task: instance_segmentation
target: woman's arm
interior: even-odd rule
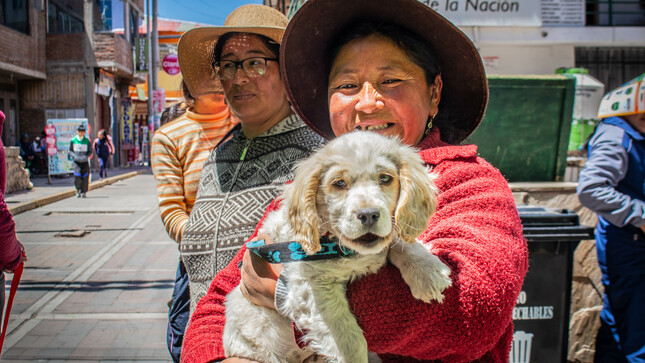
[[[200,299],[191,318],[185,334],[182,350],[182,362],[194,362],[199,363],[225,359],[222,336],[225,323],[225,309],[224,304],[226,296],[239,284],[241,276],[238,264],[243,259],[246,249],[244,245],[226,268],[217,273],[210,286],[206,295]],[[265,219],[267,214],[279,208],[280,200],[276,199],[268,206],[264,215],[258,224],[255,232],[251,238],[255,238]]]
[[[247,247],[243,246],[226,268],[217,273],[206,295],[200,299],[187,327],[182,348],[182,362],[191,363],[199,363],[225,359],[222,337],[225,323],[225,309],[224,304],[226,295],[232,291],[239,282],[240,278],[240,272],[237,266]]]
[[[497,170],[480,158],[444,161],[432,170],[439,175],[435,182],[441,190],[437,211],[430,220],[429,229],[420,237],[451,269],[452,287],[444,291],[445,302],[426,304],[414,299],[395,266],[388,265],[376,274],[367,276],[348,286],[350,305],[367,340],[369,350],[381,354],[391,354],[419,359],[439,359],[447,361],[472,361],[491,351],[506,353],[512,331],[512,311],[521,288],[528,264],[528,252],[516,206],[507,183]]]
[[[151,159],[152,169],[157,185],[157,194],[162,221],[170,237],[180,244],[182,234],[189,217],[186,206],[184,193],[183,178],[183,171],[181,163],[178,159],[176,153],[176,148],[172,141],[164,134],[160,132],[156,132],[153,137],[151,148]]]
[[[108,143],[110,147],[110,154],[114,154],[115,152],[115,147],[113,143],[112,138],[110,135],[107,135],[107,137]]]
[[[88,137],[87,150],[85,151],[85,155],[88,159],[92,157],[94,152],[92,146],[92,142]]]
[[[599,130],[591,142],[592,149],[579,178],[577,192],[581,204],[598,214],[614,225],[621,227],[629,224],[642,229],[645,224],[645,201],[632,198],[616,189],[619,182],[624,179],[628,168],[628,154],[621,142],[624,134],[623,130],[617,127],[607,126]]]

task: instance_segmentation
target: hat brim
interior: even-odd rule
[[[481,58],[473,43],[456,26],[428,7],[415,0],[309,0],[303,5],[289,22],[282,41],[281,52],[281,70],[287,94],[296,113],[314,130],[327,139],[335,138],[329,119],[327,59],[331,43],[348,24],[359,19],[395,24],[413,32],[425,40],[439,61],[443,82],[443,87],[439,111],[434,123],[440,128],[442,139],[450,144],[458,144],[469,136],[479,125],[484,115],[488,99],[488,86]]]
[[[217,41],[222,35],[233,32],[257,34],[264,36],[279,43],[281,42],[285,29],[278,27],[231,27],[224,26],[220,27],[201,27],[192,29],[183,34],[178,44],[177,56],[183,79],[191,94],[195,98],[208,93],[221,92],[221,87],[217,88],[219,85],[219,80],[212,68],[213,56],[213,52]]]

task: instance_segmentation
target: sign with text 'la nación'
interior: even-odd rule
[[[433,9],[458,26],[552,26],[557,25],[559,17],[566,15],[567,19],[573,16],[577,19],[582,19],[580,26],[584,26],[584,0],[491,0],[417,0],[421,3]],[[571,15],[572,11],[579,13]],[[569,22],[569,26],[574,25]]]

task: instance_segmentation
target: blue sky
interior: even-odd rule
[[[193,0],[189,1],[185,0],[157,0],[158,17],[162,18],[195,22],[208,25],[223,25],[225,18],[236,8],[245,4],[262,4],[264,0]],[[123,2],[120,0],[108,0],[112,15],[112,29],[123,28]],[[148,0],[144,0],[144,14],[140,14],[144,17]]]
[[[227,15],[231,13],[236,8],[245,4],[262,4],[263,0],[193,0],[189,1],[185,0],[157,0],[158,17],[165,18],[189,21],[213,25],[222,25]]]

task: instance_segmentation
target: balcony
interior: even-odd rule
[[[109,32],[96,32],[93,34],[94,44],[94,54],[97,66],[121,78],[128,79],[133,79],[134,75],[134,71],[133,52],[132,47],[121,35]]]

